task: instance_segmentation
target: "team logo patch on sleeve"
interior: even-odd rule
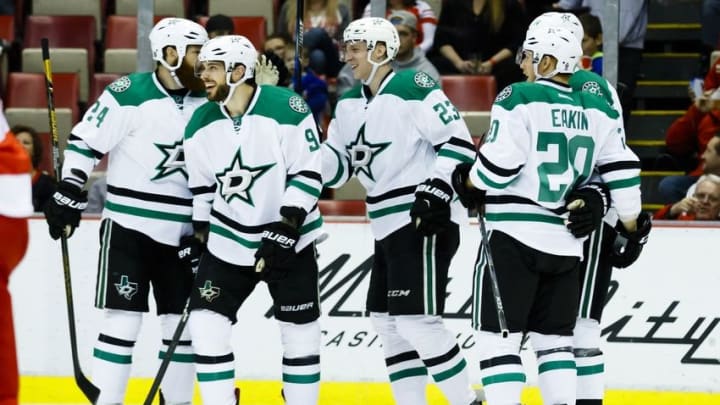
[[[291,109],[299,113],[306,113],[310,110],[306,102],[299,96],[292,96],[289,100],[289,105]]]
[[[417,86],[424,88],[431,88],[435,86],[436,86],[436,81],[426,73],[424,72],[417,72],[414,76],[414,81]]]
[[[131,81],[129,77],[127,76],[122,76],[111,83],[108,87],[111,91],[116,92],[123,92],[127,90],[130,86],[131,85]]]
[[[600,86],[597,82],[593,81],[589,81],[585,83],[584,83],[582,87],[582,91],[585,92],[602,97],[603,93]]]
[[[496,96],[495,102],[499,102],[504,100],[508,98],[512,93],[512,87],[508,85]]]

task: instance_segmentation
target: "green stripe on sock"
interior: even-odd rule
[[[526,377],[524,373],[505,373],[503,374],[499,374],[486,377],[482,378],[482,384],[487,386],[491,384],[509,382],[519,382],[526,383]]]
[[[390,382],[393,382],[404,378],[427,375],[426,367],[418,367],[416,368],[412,368],[398,371],[389,375]]]
[[[453,367],[443,372],[433,375],[435,382],[441,382],[454,376],[461,372],[466,367],[466,363],[465,359],[461,359],[459,363]]]
[[[131,364],[132,360],[132,355],[122,355],[106,352],[99,349],[95,348],[93,352],[93,356],[100,359],[110,362],[120,364]]]
[[[217,381],[221,380],[234,379],[235,374],[234,370],[229,370],[225,371],[217,372],[202,373],[198,372],[197,375],[198,382],[208,382]]]
[[[299,384],[311,384],[316,383],[320,381],[320,372],[308,375],[299,375],[282,373],[282,380],[283,382]]]
[[[561,361],[551,361],[540,364],[538,368],[538,372],[541,373],[559,369],[575,369],[576,365],[574,360],[563,360]]]
[[[587,375],[600,374],[604,372],[604,364],[597,364],[599,365],[586,366],[578,367],[576,368],[578,377],[579,376],[583,376]]]
[[[193,363],[194,361],[194,354],[190,353],[180,353],[174,352],[171,358],[171,361],[175,362],[184,363]],[[160,360],[164,359],[166,355],[166,351],[160,351],[158,357]]]

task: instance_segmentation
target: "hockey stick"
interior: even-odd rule
[[[503,305],[500,293],[496,274],[489,243],[489,237],[485,225],[482,206],[476,206],[481,234],[481,242],[488,265],[488,270],[491,281],[491,288],[496,307],[500,332],[503,338],[509,337],[509,333]],[[484,132],[480,138],[476,155],[479,155],[480,146],[484,143],[487,132]]]
[[[302,85],[301,81],[302,77],[302,68],[301,63],[303,47],[304,23],[304,0],[296,0],[297,5],[295,33],[295,45],[294,70],[293,74],[294,82],[294,90],[297,94],[302,95]]]
[[[496,306],[497,315],[501,334],[503,338],[509,337],[509,333],[503,305],[500,293],[496,274],[494,264],[490,250],[489,239],[483,216],[480,214],[480,210],[478,210],[478,219],[480,227],[483,248],[488,266],[488,271],[491,281],[491,287]]]
[[[76,383],[87,399],[93,404],[95,404],[101,391],[89,381],[83,373],[79,362],[73,300],[71,277],[69,261],[69,254],[66,235],[63,231],[60,236],[64,278],[71,349],[71,353],[74,375]],[[53,165],[57,179],[61,178],[62,166],[60,158],[59,141],[56,114],[54,106],[54,91],[51,66],[49,52],[49,44],[47,38],[42,38],[41,45],[45,76],[48,111],[52,145]]]
[[[172,339],[163,358],[160,366],[157,372],[150,389],[142,405],[151,405],[154,398],[158,390],[170,363],[172,357],[178,345],[186,325],[189,318],[189,308],[190,298],[188,297],[180,319],[173,334]]]

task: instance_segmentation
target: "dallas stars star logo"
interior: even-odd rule
[[[131,300],[133,296],[137,293],[137,283],[129,282],[129,279],[127,275],[122,275],[119,283],[114,283],[114,284],[119,295],[127,299],[127,300]]]
[[[212,286],[212,280],[206,280],[203,287],[199,287],[200,298],[211,302],[220,295],[221,288]]]
[[[255,181],[275,165],[275,163],[254,167],[244,166],[242,162],[241,152],[239,149],[230,166],[221,173],[216,174],[217,181],[220,185],[220,194],[229,204],[234,198],[238,198],[252,206],[254,205],[250,191]]]
[[[351,165],[353,166],[355,175],[361,172],[365,174],[369,178],[375,182],[371,167],[374,158],[388,147],[392,142],[380,143],[370,143],[365,140],[365,125],[363,124],[358,133],[358,136],[355,142],[350,143],[346,148],[351,158]]]
[[[188,176],[185,170],[184,150],[183,147],[182,140],[180,140],[175,143],[170,145],[156,144],[155,145],[164,156],[163,160],[154,168],[159,171],[151,180],[157,180],[171,175],[174,173],[179,173],[187,179]]]

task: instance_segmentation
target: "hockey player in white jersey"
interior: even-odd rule
[[[391,23],[381,18],[363,18],[350,23],[344,32],[345,61],[352,67],[354,76],[363,83],[344,94],[338,102],[328,130],[328,137],[322,148],[322,175],[326,187],[339,187],[355,175],[367,190],[367,208],[375,241],[375,254],[367,300],[371,320],[382,341],[385,359],[395,400],[398,404],[427,404],[425,396],[428,375],[434,380],[452,405],[467,405],[475,402],[475,395],[470,386],[466,363],[452,332],[447,329],[442,320],[449,266],[459,244],[459,224],[467,224],[467,213],[454,198],[449,176],[460,162],[472,162],[475,151],[468,130],[458,112],[434,80],[425,73],[412,71],[393,72],[390,63],[397,52],[399,43],[397,31]]]
[[[583,243],[566,228],[566,202],[575,187],[589,178],[594,167],[619,167],[601,173],[603,182],[609,185],[612,202],[619,216],[623,233],[631,239],[639,239],[636,220],[640,211],[639,168],[622,162],[637,162],[637,158],[625,145],[623,131],[617,127],[618,113],[604,100],[592,94],[572,91],[568,84],[582,53],[579,41],[571,32],[563,29],[550,29],[535,32],[524,41],[520,65],[531,83],[516,83],[502,90],[492,108],[490,129],[472,168],[463,167],[454,173],[453,185],[464,203],[485,205],[485,218],[491,228],[489,243],[494,260],[498,284],[510,334],[508,338],[501,338],[498,318],[486,264],[480,260],[475,273],[473,325],[478,331],[477,339],[484,390],[489,404],[518,404],[525,377],[518,352],[523,333],[528,333],[538,360],[539,382],[545,404],[574,404],[576,394],[576,375],[572,335],[578,307],[578,266],[583,255]]]
[[[317,404],[320,375],[320,342],[318,276],[314,242],[321,233],[322,219],[316,204],[322,188],[320,146],[316,124],[308,106],[302,98],[288,89],[269,85],[256,85],[253,77],[257,54],[254,46],[246,37],[231,35],[208,40],[200,52],[197,73],[204,82],[210,101],[196,111],[186,129],[185,148],[190,185],[194,195],[193,218],[194,223],[210,223],[207,250],[201,261],[191,297],[189,322],[200,389],[204,404],[235,405],[234,385],[235,369],[230,330],[236,322],[236,312],[260,281],[266,281],[274,304],[274,315],[279,323],[283,349],[282,364],[283,392],[287,405]]]
[[[601,318],[607,295],[613,266],[621,268],[629,266],[638,258],[643,246],[625,238],[615,230],[617,215],[614,209],[592,212],[592,203],[570,213],[569,226],[576,237],[589,236],[584,245],[584,257],[580,267],[580,287],[578,319],[573,333],[575,358],[577,370],[577,405],[600,405],[604,396],[604,362],[603,353],[600,348]],[[579,69],[570,77],[569,84],[574,91],[588,92],[603,98],[618,112],[617,125],[624,131],[622,108],[616,90],[607,80],[588,70]],[[560,27],[568,30],[581,42],[584,35],[582,24],[573,13],[547,12],[538,17],[530,25],[526,37],[532,37],[534,32]],[[586,201],[608,201],[608,197],[597,195],[603,184],[591,184],[587,187],[579,188],[576,196],[581,197]],[[600,172],[607,173],[632,167],[640,169],[639,161],[628,161],[621,164],[614,164],[596,168]],[[642,212],[642,230],[639,241],[645,242],[651,228],[649,216]],[[591,221],[581,221],[582,215]],[[608,213],[601,219],[603,211]],[[573,195],[567,200],[572,201]]]
[[[192,196],[187,183],[187,173],[184,166],[183,139],[184,129],[194,110],[205,101],[203,82],[195,78],[193,69],[201,46],[208,38],[203,26],[185,19],[167,18],[156,23],[149,36],[156,67],[154,72],[129,74],[111,83],[72,130],[64,156],[64,164],[57,190],[45,210],[51,236],[56,239],[69,229],[68,237],[79,224],[81,212],[87,201],[87,191],[81,191],[94,167],[105,154],[109,155],[107,174],[108,193],[101,226],[99,263],[95,307],[106,310],[93,353],[92,381],[100,390],[98,404],[119,404],[123,402],[131,367],[133,349],[140,329],[143,312],[148,312],[148,298],[151,283],[161,322],[163,345],[159,353],[162,358],[182,312],[193,281],[192,259],[198,259],[200,244],[191,234]],[[191,348],[188,335],[184,334],[162,383],[165,404],[191,404],[194,376]]]

